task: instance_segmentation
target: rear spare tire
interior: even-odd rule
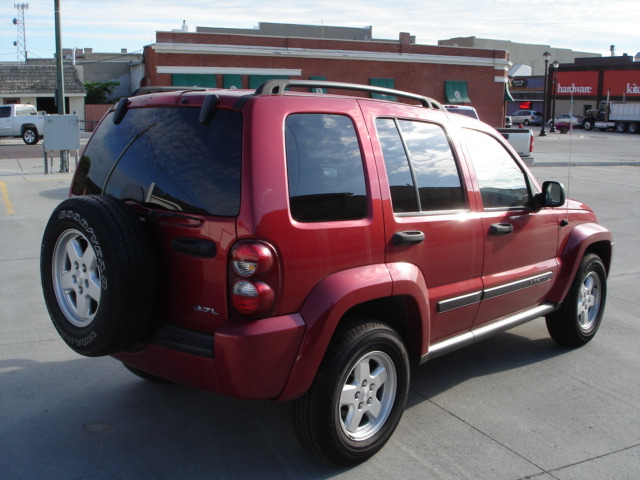
[[[151,244],[141,223],[124,203],[106,196],[85,196],[66,199],[53,212],[45,229],[41,249],[41,279],[44,297],[53,324],[66,343],[75,351],[85,356],[102,356],[125,350],[142,340],[150,329],[156,294],[156,276]]]

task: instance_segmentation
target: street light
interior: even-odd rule
[[[557,76],[559,64],[558,60],[554,60],[552,64],[552,93],[551,91],[552,101],[551,127],[550,132],[556,132],[555,124],[556,112],[556,104],[557,82]]]
[[[548,51],[544,51],[543,58],[545,63],[544,72],[544,82],[543,105],[543,118],[541,130],[539,136],[546,136],[545,126],[547,119],[547,90],[548,68],[548,63],[550,59],[551,55]]]

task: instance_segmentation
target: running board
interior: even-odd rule
[[[514,315],[489,324],[481,326],[475,329],[431,345],[427,354],[421,357],[420,364],[424,363],[428,360],[435,358],[494,335],[548,314],[556,310],[557,305],[549,303],[531,308]]]

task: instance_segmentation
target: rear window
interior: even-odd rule
[[[79,163],[72,188],[74,195],[104,194],[125,200],[133,200],[154,208],[220,216],[235,216],[239,212],[242,130],[242,115],[238,112],[219,110],[211,122],[204,126],[199,123],[199,108],[142,108],[129,110],[120,124],[114,125],[110,113],[94,134]]]

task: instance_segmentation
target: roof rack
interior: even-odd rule
[[[291,87],[320,88],[330,88],[348,90],[354,90],[385,95],[390,95],[417,100],[424,107],[444,110],[441,104],[432,98],[398,90],[381,87],[349,83],[325,81],[286,79],[274,79],[263,82],[256,90],[254,94],[258,95],[283,94],[286,88]]]
[[[130,96],[131,97],[147,94],[166,92],[179,91],[203,91],[208,89],[202,87],[194,86],[190,87],[184,86],[148,86],[144,87],[141,87],[135,90]]]

